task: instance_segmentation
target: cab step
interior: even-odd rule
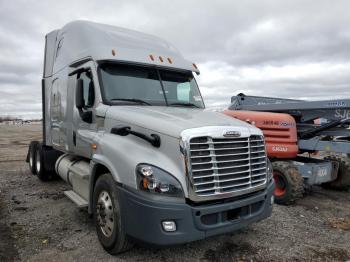
[[[83,198],[72,190],[67,190],[69,191],[64,191],[64,194],[80,208],[84,208],[88,206],[88,202]]]

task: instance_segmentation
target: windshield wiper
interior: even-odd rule
[[[192,103],[181,102],[178,102],[174,103],[169,103],[169,106],[181,106],[192,107],[201,108],[201,107],[197,105]]]
[[[114,98],[116,99],[111,99],[111,101],[123,101],[132,102],[140,104],[153,105],[143,100],[139,99],[129,98],[131,99],[123,98]]]

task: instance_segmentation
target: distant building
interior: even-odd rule
[[[25,125],[36,124],[40,124],[42,123],[42,119],[22,120],[24,119],[15,118],[17,119],[1,118],[0,116],[0,125]]]

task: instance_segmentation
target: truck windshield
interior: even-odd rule
[[[101,65],[100,70],[104,99],[111,104],[129,104],[166,106],[180,106],[187,107],[204,108],[204,104],[192,72],[177,72],[166,70],[161,70],[147,67],[116,64],[107,63]]]

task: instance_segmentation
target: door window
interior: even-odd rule
[[[95,98],[94,87],[93,81],[91,76],[91,72],[84,72],[80,74],[79,79],[81,79],[83,80],[84,98],[84,108],[89,108],[93,106]]]

